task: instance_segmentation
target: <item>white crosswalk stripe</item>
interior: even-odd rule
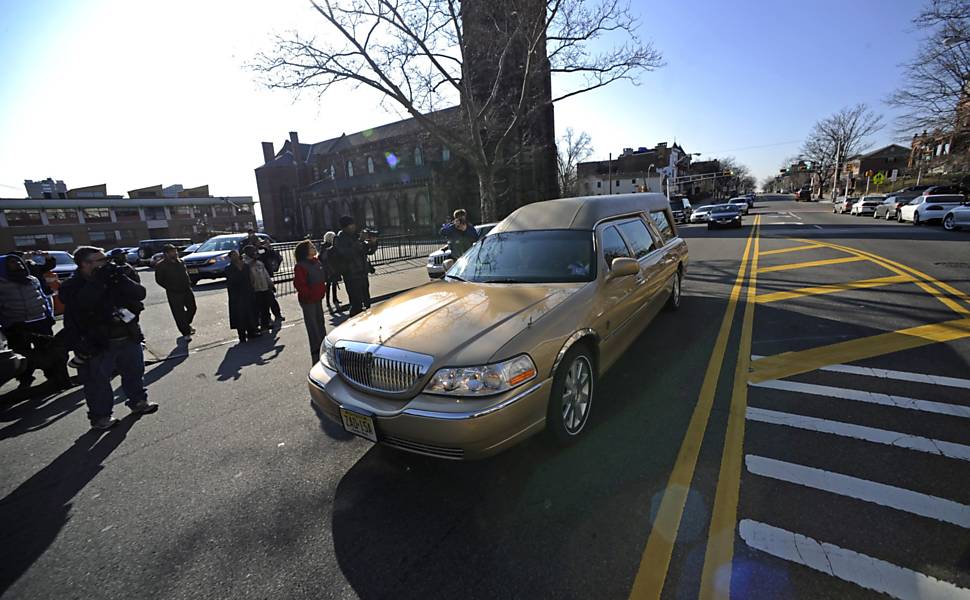
[[[970,389],[970,379],[966,379],[928,374],[917,373],[852,365],[836,364],[819,368],[820,371],[858,375],[875,378],[890,379],[915,383],[923,383],[932,385]],[[760,355],[751,355],[752,362],[764,357]]]

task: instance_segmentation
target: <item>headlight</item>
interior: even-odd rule
[[[537,373],[535,365],[529,356],[521,355],[503,362],[489,365],[469,367],[444,368],[437,371],[429,382],[424,391],[428,393],[461,396],[485,396],[504,392],[535,378]]]
[[[336,371],[336,362],[334,352],[334,344],[325,338],[322,344],[320,354],[320,361],[323,366],[333,371]]]

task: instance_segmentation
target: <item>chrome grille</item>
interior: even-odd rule
[[[445,259],[444,255],[436,255],[432,257],[432,261],[434,265],[441,265],[443,264]]]
[[[411,390],[427,372],[433,359],[429,356],[398,349],[353,342],[338,342],[335,346],[335,356],[338,369],[342,376],[351,382],[363,387],[387,393],[402,393]]]

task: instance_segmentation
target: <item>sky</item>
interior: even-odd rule
[[[323,97],[262,88],[246,65],[258,51],[268,48],[273,34],[296,30],[307,36],[327,33],[306,0],[169,0],[160,3],[123,0],[0,0],[0,197],[24,197],[23,180],[53,177],[75,187],[106,183],[110,194],[157,184],[209,185],[211,194],[257,196],[254,168],[262,163],[261,141],[273,141],[278,149],[292,129],[304,143],[318,141],[397,120],[400,116],[383,108],[376,96],[347,88],[335,89]],[[632,9],[640,18],[640,35],[663,53],[666,66],[641,76],[639,86],[624,82],[556,104],[556,125],[559,135],[568,127],[591,134],[595,160],[631,147],[676,141],[700,160],[731,155],[748,166],[759,179],[776,172],[785,158],[794,156],[814,123],[845,106],[863,102],[886,116],[889,127],[871,139],[874,148],[897,140],[885,98],[901,83],[901,64],[915,55],[920,35],[910,23],[922,4],[921,0],[761,0],[696,0],[690,3],[632,0]]]

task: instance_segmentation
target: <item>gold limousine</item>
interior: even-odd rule
[[[477,459],[497,453],[546,428],[554,439],[567,443],[579,436],[588,422],[594,404],[597,378],[606,372],[663,307],[678,308],[689,249],[677,233],[667,199],[662,194],[640,193],[552,200],[523,206],[507,217],[452,265],[443,280],[423,285],[383,303],[335,328],[326,336],[320,359],[307,376],[312,400],[322,413],[352,433],[402,450],[449,459]]]

